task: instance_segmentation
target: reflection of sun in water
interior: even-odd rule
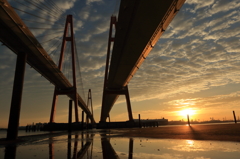
[[[193,146],[194,145],[194,141],[192,140],[186,140],[188,146]]]

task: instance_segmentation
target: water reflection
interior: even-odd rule
[[[103,158],[108,159],[119,159],[119,158],[115,151],[110,143],[110,138],[106,138],[106,134],[103,134],[101,135],[102,139],[101,137],[101,142],[102,148]]]
[[[49,137],[49,159],[54,159],[54,148],[53,137]]]
[[[16,145],[9,145],[5,147],[5,155],[4,159],[15,159],[16,155],[16,149],[17,149]]]
[[[81,140],[80,138],[81,143],[81,147],[79,151],[78,152],[79,147],[78,149],[79,138],[79,134],[71,135],[73,134],[68,134],[67,147],[67,159],[81,159],[85,157],[85,158],[90,159],[92,158],[92,154],[93,142],[93,138],[95,134],[90,134],[86,133],[85,135],[85,137],[83,132],[81,132]],[[53,137],[50,137],[49,140],[49,159],[54,159],[54,146]],[[73,155],[72,152],[72,141],[73,143]],[[72,140],[72,136],[74,136],[74,141]],[[89,154],[89,150],[90,148],[91,152]]]
[[[30,158],[43,159],[41,158],[58,159],[128,159],[135,159],[150,158],[157,159],[162,158],[177,159],[192,158],[211,159],[226,158],[237,159],[240,155],[240,142],[222,142],[212,141],[190,140],[157,139],[139,138],[129,138],[117,136],[116,134],[112,134],[100,132],[95,133],[90,131],[88,132],[74,132],[70,134],[55,136],[47,136],[40,138],[35,139],[37,140],[32,139],[26,142],[15,145],[14,144],[3,147],[0,146],[0,158],[9,159]]]

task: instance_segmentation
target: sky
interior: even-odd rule
[[[130,82],[128,86],[130,95],[133,115],[134,118],[138,118],[139,113],[142,119],[154,119],[165,118],[169,120],[186,120],[186,113],[183,111],[189,109],[191,119],[199,121],[203,121],[213,119],[218,120],[224,120],[233,119],[232,111],[235,111],[237,119],[240,115],[240,28],[240,0],[186,0],[184,5],[175,17]],[[57,0],[53,2],[56,4],[47,11],[42,8],[33,2],[43,3],[45,0],[31,1],[19,1],[9,0],[10,4],[18,9],[17,12],[26,24],[55,62],[58,63],[59,51],[61,41],[63,25],[67,14],[72,14],[74,18],[74,28],[77,50],[81,72],[81,79],[79,83],[83,82],[85,96],[81,95],[86,100],[88,89],[92,89],[92,95],[95,121],[99,122],[100,118],[103,83],[110,17],[113,15],[117,16],[120,0]],[[28,124],[40,122],[49,122],[50,113],[54,86],[37,72],[27,64],[26,68],[21,110],[20,125],[24,126]],[[0,45],[0,127],[7,127],[10,108],[14,74],[16,59],[16,55],[3,45]],[[111,121],[124,121],[128,120],[126,101],[124,97],[120,96],[110,113]],[[68,97],[64,96],[59,96],[55,122],[67,122],[68,118]],[[38,16],[32,17],[26,12],[31,13]],[[53,5],[45,3],[45,7]],[[68,70],[66,61],[66,70]],[[81,111],[79,108],[79,116]]]

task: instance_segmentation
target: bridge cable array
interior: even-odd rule
[[[82,78],[80,64],[79,59],[80,61],[77,50],[75,36],[74,38],[74,44],[76,61],[77,66],[76,67],[76,73],[78,73],[77,77],[76,81],[77,80],[78,89],[78,93],[82,96],[83,99],[86,103],[85,99],[86,101],[85,95],[83,83]]]
[[[58,63],[58,59],[55,54],[58,53],[54,50],[59,49],[63,32],[65,20],[65,18],[67,14],[58,7],[53,1],[49,0],[48,1],[42,0],[37,0],[33,1],[27,0],[15,0],[10,3],[15,10],[20,16],[21,18],[28,27],[32,32],[39,42],[48,53],[53,59],[56,63]]]
[[[57,5],[54,1],[50,0],[14,0],[9,2],[14,10],[16,11],[23,21],[31,31],[45,50],[57,65],[60,57],[60,52],[65,24],[66,18],[68,14]],[[73,82],[72,74],[71,57],[71,44],[67,41],[64,58],[63,68],[62,72],[71,83]],[[76,69],[77,79],[78,91],[83,100],[86,102],[81,72],[78,53],[77,52],[76,42],[74,38],[74,43],[76,62]]]

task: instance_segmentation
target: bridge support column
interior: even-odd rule
[[[131,106],[129,93],[127,85],[126,88],[127,88],[125,94],[127,105],[129,120],[129,121],[133,121],[132,111]]]
[[[55,116],[56,106],[57,99],[58,97],[56,92],[56,88],[55,88],[53,97],[52,106],[50,117],[50,123],[53,123],[54,121]]]
[[[17,56],[17,60],[15,72],[14,82],[12,96],[10,112],[9,119],[7,135],[7,140],[13,140],[17,139],[18,135],[18,131],[20,115],[21,104],[23,87],[24,82],[25,66],[26,66],[27,54],[22,52],[19,52]]]
[[[77,92],[75,92],[75,97],[74,101],[75,107],[75,122],[79,122],[78,108],[78,101]]]
[[[103,95],[103,106],[106,101],[107,99],[108,94],[109,95],[125,95],[126,100],[127,108],[128,113],[129,121],[133,121],[133,117],[132,112],[130,98],[128,88],[128,86],[125,86],[123,89],[119,90],[114,89],[110,89],[104,88]],[[106,113],[108,113],[107,116],[103,116],[103,113],[107,114],[105,113],[107,112],[102,112],[101,117],[100,123],[101,122],[106,122],[108,116],[109,118],[110,116],[110,109],[109,112]]]
[[[88,97],[87,106],[91,111],[93,117],[93,111],[92,98],[91,89],[89,89],[88,93]],[[87,117],[86,120],[87,124],[89,124],[89,119],[90,119],[88,115],[85,116]],[[92,120],[91,122],[92,126],[93,129],[93,124],[94,124]],[[90,108],[91,106],[91,110]]]
[[[126,87],[115,90],[117,89],[111,89],[107,88],[108,78],[109,67],[110,59],[111,46],[114,41],[115,37],[113,37],[113,27],[114,25],[116,29],[117,20],[115,16],[112,16],[111,19],[110,24],[110,28],[108,40],[108,44],[106,62],[105,73],[103,91],[102,104],[101,117],[100,122],[106,122],[108,116],[110,118],[109,115],[110,117],[109,113],[111,109],[112,108],[106,105],[107,96],[112,94],[117,95],[125,95],[127,104],[127,108],[128,112],[129,121],[133,121],[130,99],[128,90],[128,86],[124,86]]]

